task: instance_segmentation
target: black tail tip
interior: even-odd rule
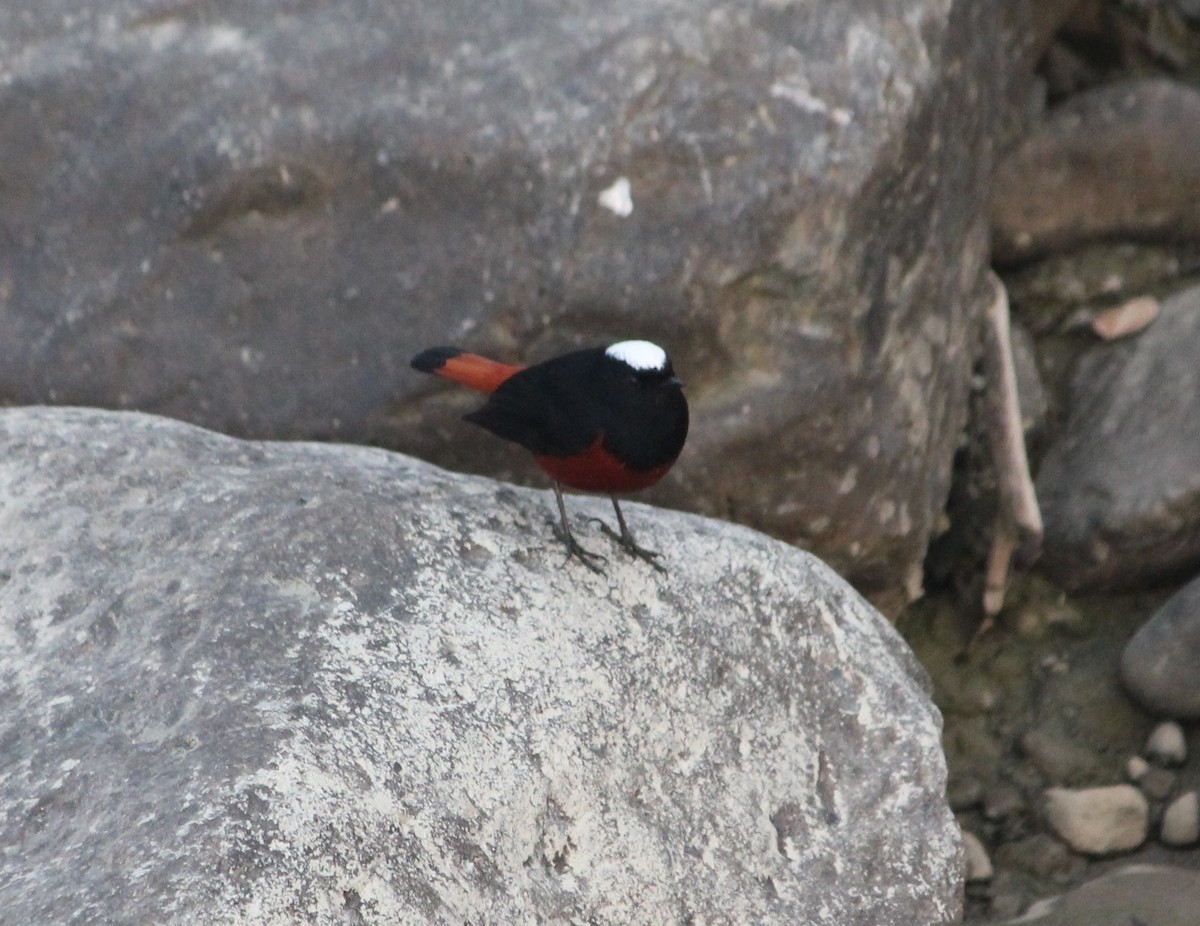
[[[412,358],[411,367],[421,372],[428,373],[434,373],[442,367],[449,360],[464,353],[462,349],[451,347],[435,347],[423,351]]]

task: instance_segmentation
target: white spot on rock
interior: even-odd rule
[[[782,99],[806,112],[823,115],[828,113],[829,107],[824,101],[810,93],[807,87],[781,80],[770,87],[770,95],[774,98]]]
[[[204,35],[204,50],[210,54],[245,54],[253,45],[242,30],[227,26],[215,26],[207,29]]]
[[[601,192],[598,197],[599,204],[622,218],[629,216],[633,210],[630,181],[626,177],[622,176],[615,181],[612,185]]]

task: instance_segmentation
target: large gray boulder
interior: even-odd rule
[[[1200,567],[1200,386],[1200,286],[1165,299],[1158,320],[1135,338],[1095,348],[1083,357],[1072,382],[1068,418],[1060,435],[1049,448],[1037,475],[1036,486],[1045,521],[1043,564],[1068,588],[1127,588],[1189,575]]]
[[[523,457],[498,453],[485,437],[451,428],[471,400],[408,373],[407,358],[431,344],[460,343],[511,360],[539,360],[569,347],[635,336],[663,341],[692,390],[693,446],[655,495],[658,501],[739,520],[821,552],[876,600],[894,605],[917,593],[925,545],[946,499],[953,453],[964,422],[981,274],[987,262],[987,194],[1004,73],[999,6],[958,0],[855,0],[851,3],[698,0],[348,0],[282,5],[223,0],[66,0],[0,9],[0,399],[146,409],[242,436],[353,440],[399,448],[456,468],[529,479]]]
[[[957,829],[945,803],[939,717],[911,654],[887,622],[816,558],[741,527],[634,505],[627,510],[642,541],[665,552],[669,577],[614,555],[603,577],[567,562],[546,526],[554,507],[549,495],[455,474],[386,451],[325,445],[246,443],[152,416],[69,409],[0,412],[0,905],[5,923],[291,923],[928,924],[952,920],[960,910],[961,856]],[[608,543],[582,517],[607,513],[601,500],[570,499],[579,533],[594,548]]]

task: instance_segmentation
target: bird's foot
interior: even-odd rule
[[[602,555],[588,550],[579,544],[569,530],[564,533],[558,529],[557,525],[552,525],[555,535],[565,544],[567,551],[567,555],[564,565],[573,558],[578,558],[581,563],[592,572],[601,575],[605,575],[605,570],[598,564],[601,562],[608,563],[608,558]]]
[[[590,518],[590,522],[596,523],[601,531],[615,542],[628,554],[647,563],[660,573],[667,574],[667,569],[657,561],[662,554],[656,551],[650,550],[637,544],[632,535],[627,529],[621,532],[614,530],[600,518]]]

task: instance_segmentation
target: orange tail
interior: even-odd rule
[[[412,359],[411,366],[421,372],[432,373],[480,391],[492,393],[508,378],[524,368],[520,366],[500,363],[476,354],[465,352],[457,348],[437,347],[423,351]]]

